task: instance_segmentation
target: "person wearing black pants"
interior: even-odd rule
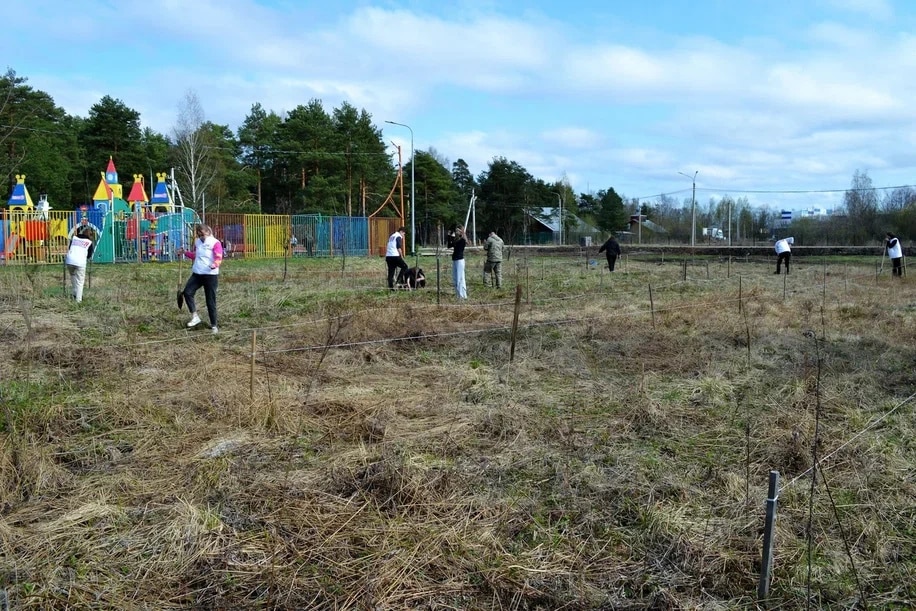
[[[201,322],[194,298],[195,293],[203,286],[206,303],[212,334],[219,333],[218,325],[216,297],[217,293],[219,268],[223,258],[223,251],[221,243],[212,234],[212,230],[208,225],[197,225],[196,232],[197,237],[194,243],[194,250],[179,253],[193,260],[192,272],[183,291],[184,302],[193,316],[186,326],[191,329]]]
[[[389,237],[386,250],[387,278],[388,289],[393,290],[395,287],[395,271],[400,270],[397,276],[397,284],[403,284],[405,275],[409,268],[404,259],[404,240],[406,232],[405,227],[401,227]]]
[[[775,274],[779,275],[781,271],[781,267],[784,262],[785,265],[785,271],[788,276],[789,272],[789,266],[791,258],[791,247],[794,243],[794,237],[789,237],[777,241],[775,244],[775,250],[777,254],[777,261]]]
[[[612,272],[615,270],[615,264],[617,259],[621,253],[621,248],[614,235],[611,235],[607,241],[600,247],[598,253],[605,252],[609,271]]]
[[[902,261],[903,255],[902,246],[898,237],[891,232],[886,232],[886,242],[885,246],[887,254],[892,263],[892,275],[898,277],[902,277]]]

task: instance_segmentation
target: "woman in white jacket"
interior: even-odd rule
[[[193,251],[185,251],[181,254],[193,260],[192,272],[183,291],[184,300],[193,317],[187,324],[188,329],[197,325],[201,322],[193,295],[203,286],[210,324],[213,333],[218,334],[218,324],[216,299],[219,269],[223,256],[222,244],[212,234],[212,229],[207,225],[202,224],[197,226]]]
[[[94,243],[92,239],[92,230],[87,227],[80,226],[71,238],[65,260],[66,267],[70,275],[72,295],[78,304],[82,299],[87,265],[94,252]]]

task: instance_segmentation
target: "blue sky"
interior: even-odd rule
[[[329,111],[346,101],[370,113],[387,138],[402,144],[409,155],[410,133],[384,120],[411,125],[417,150],[434,150],[451,163],[463,157],[477,176],[495,156],[507,157],[548,183],[565,178],[577,193],[614,187],[623,196],[647,198],[665,192],[680,200],[690,197],[691,181],[678,173],[696,175],[698,203],[727,194],[774,208],[838,207],[855,171],[866,171],[876,187],[916,184],[916,4],[905,0],[779,0],[525,1],[458,0],[451,2],[322,0],[6,0],[0,60],[71,113],[82,116],[105,94],[140,112],[143,125],[171,136],[181,100],[189,89],[196,91],[207,119],[236,129],[255,102],[280,113],[318,97]]]

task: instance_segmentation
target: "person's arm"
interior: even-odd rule
[[[223,259],[223,250],[221,242],[217,240],[214,246],[213,251],[213,262],[210,267],[212,269],[218,269]]]
[[[177,251],[178,255],[192,260],[196,257],[196,253],[197,241],[195,240],[190,249],[185,249],[180,246]]]
[[[95,244],[94,242],[90,240],[87,253],[87,260],[91,260],[93,256],[95,248]]]
[[[607,240],[606,242],[602,244],[598,251],[599,254],[605,251],[608,244]]]

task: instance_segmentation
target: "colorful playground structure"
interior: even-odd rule
[[[93,261],[97,263],[175,261],[179,248],[188,248],[194,239],[193,225],[204,221],[213,228],[214,236],[221,240],[229,257],[276,258],[287,256],[322,256],[384,254],[385,240],[404,222],[402,217],[363,217],[312,215],[266,215],[223,213],[208,214],[203,219],[192,209],[182,205],[181,198],[166,173],[157,173],[151,198],[147,196],[143,175],[134,174],[132,186],[125,200],[114,162],[111,158],[91,201],[73,211],[54,211],[44,195],[36,207],[27,189],[25,175],[17,175],[10,199],[0,218],[0,259],[4,263],[60,263],[66,254],[70,238],[82,220],[86,219],[96,232],[96,248]]]

